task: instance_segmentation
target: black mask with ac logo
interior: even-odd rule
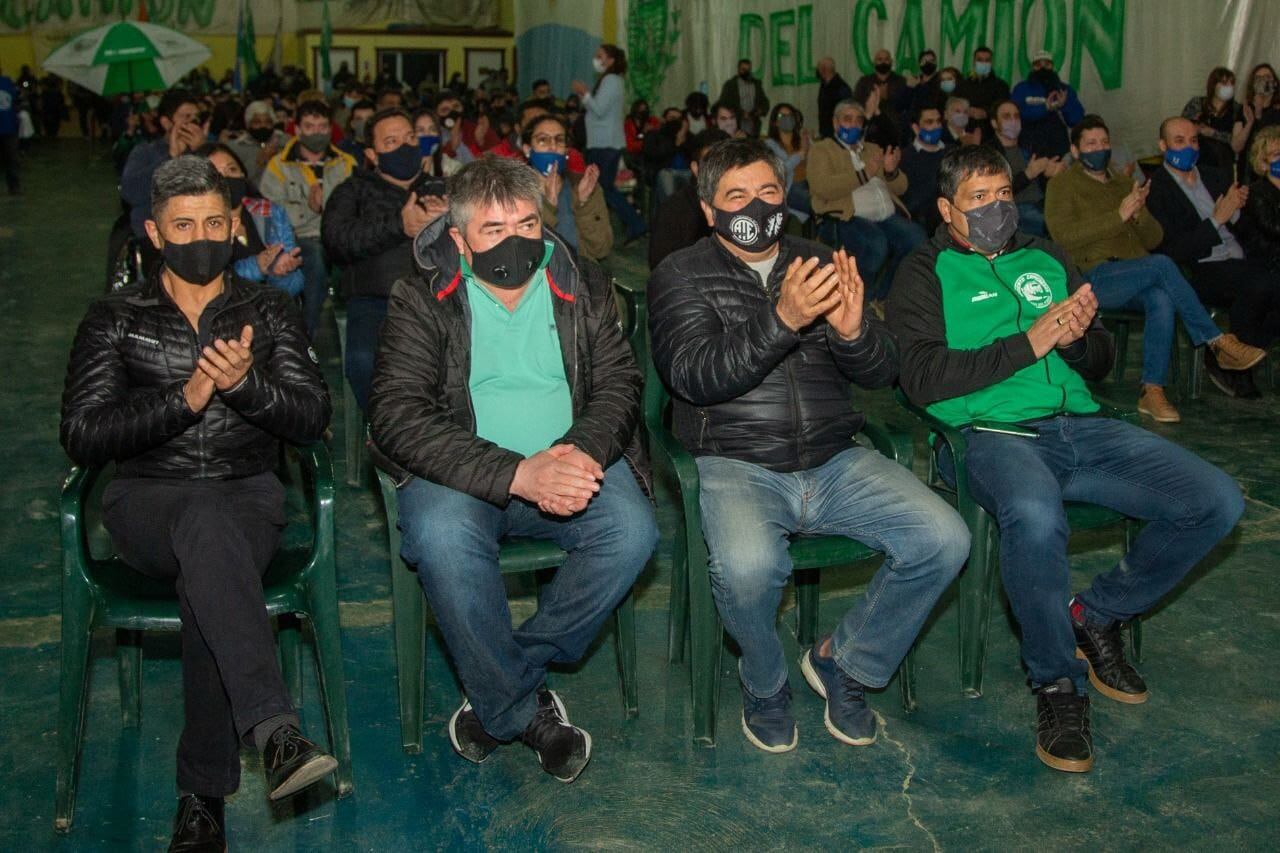
[[[758,253],[767,249],[779,240],[785,223],[787,210],[785,204],[772,204],[758,197],[736,212],[714,208],[714,231],[747,252]]]
[[[542,239],[511,235],[489,249],[482,252],[473,251],[470,265],[475,276],[487,284],[504,289],[517,289],[525,285],[538,269],[546,253],[546,246]]]

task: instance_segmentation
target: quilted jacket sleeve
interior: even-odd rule
[[[128,459],[162,444],[198,421],[201,415],[188,409],[183,392],[184,382],[179,381],[162,388],[130,389],[125,362],[118,350],[120,332],[114,312],[106,301],[99,301],[92,306],[77,330],[68,367],[62,402],[60,440],[67,453],[79,465],[101,465],[108,461]]]
[[[263,291],[261,315],[267,326],[266,330],[255,330],[255,335],[267,333],[272,341],[271,353],[265,364],[255,362],[242,382],[231,390],[219,393],[224,402],[249,422],[279,438],[294,444],[302,444],[319,440],[328,424],[331,414],[331,404],[327,387],[316,363],[295,302],[280,290]]]
[[[334,190],[324,209],[321,227],[323,245],[331,261],[340,265],[349,265],[390,249],[405,239],[399,210],[366,210],[367,205],[362,205],[360,179],[354,174]]]

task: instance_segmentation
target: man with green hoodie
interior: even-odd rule
[[[938,205],[944,224],[903,262],[890,293],[887,321],[901,343],[900,385],[911,400],[966,434],[968,483],[974,499],[998,521],[1002,580],[1022,635],[1022,654],[1037,701],[1037,757],[1051,768],[1084,773],[1094,764],[1086,678],[1103,696],[1131,705],[1147,701],[1146,684],[1124,657],[1119,625],[1149,611],[1232,529],[1244,510],[1241,492],[1230,476],[1186,450],[1124,421],[1103,417],[1085,382],[1108,374],[1114,355],[1114,341],[1097,319],[1097,299],[1060,248],[1044,240],[1019,233],[1009,166],[998,150],[966,145],[949,152],[940,165]],[[1103,505],[1148,522],[1117,565],[1071,596],[1064,500]],[[950,455],[940,454],[940,468],[948,478],[954,470]]]

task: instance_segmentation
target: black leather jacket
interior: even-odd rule
[[[235,479],[274,470],[277,460],[277,439],[303,444],[320,438],[332,415],[329,395],[294,302],[285,293],[271,287],[234,278],[228,273],[224,292],[204,309],[197,333],[155,277],[96,300],[79,326],[70,358],[62,402],[61,443],[77,464],[94,465],[116,460],[119,476],[197,479]],[[254,363],[242,384],[227,392],[217,392],[202,413],[190,411],[182,389],[192,373],[201,348],[213,340],[238,338],[244,325],[252,326]]]
[[[789,472],[817,467],[848,447],[866,419],[852,407],[851,381],[865,388],[887,387],[896,379],[899,361],[896,339],[868,308],[862,335],[852,342],[844,342],[822,318],[796,334],[782,324],[775,310],[782,280],[793,257],[819,257],[823,264],[830,262],[832,251],[823,245],[783,235],[775,266],[764,286],[755,272],[726,249],[714,234],[668,257],[651,275],[648,285],[649,318],[654,365],[673,397],[673,431],[692,455],[716,455],[750,462],[775,471]]]
[[[516,467],[524,457],[477,436],[469,388],[471,356],[470,309],[461,280],[456,246],[447,234],[450,220],[447,214],[426,227],[415,240],[415,254],[423,273],[393,285],[380,340],[369,409],[374,461],[402,482],[411,474],[505,507]],[[620,325],[610,281],[596,264],[586,259],[575,260],[569,248],[548,228],[543,234],[556,244],[547,272],[553,295],[553,311],[572,400],[573,424],[557,443],[574,444],[606,468],[624,456],[643,487],[650,494],[647,470],[638,440],[642,378]]]

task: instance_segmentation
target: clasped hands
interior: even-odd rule
[[[510,494],[534,504],[542,511],[554,515],[569,516],[582,511],[599,491],[604,477],[603,467],[584,452],[571,444],[558,444],[522,460],[518,465],[509,490]]]
[[[856,260],[841,248],[833,254],[832,262],[819,267],[819,258],[795,258],[788,267],[781,287],[776,311],[781,322],[793,332],[798,332],[821,316],[825,318],[835,331],[845,340],[854,340],[861,334],[863,321],[863,306],[864,284],[857,268]]]
[[[194,412],[202,412],[210,401],[215,391],[228,391],[234,388],[245,378],[253,364],[252,345],[253,333],[252,325],[244,325],[238,340],[217,339],[203,348],[195,369],[184,387],[184,397],[189,408]]]
[[[1051,305],[1045,313],[1039,317],[1026,333],[1037,358],[1042,358],[1054,349],[1069,346],[1082,338],[1091,324],[1098,309],[1098,301],[1092,290],[1091,284],[1085,283],[1067,298]]]

